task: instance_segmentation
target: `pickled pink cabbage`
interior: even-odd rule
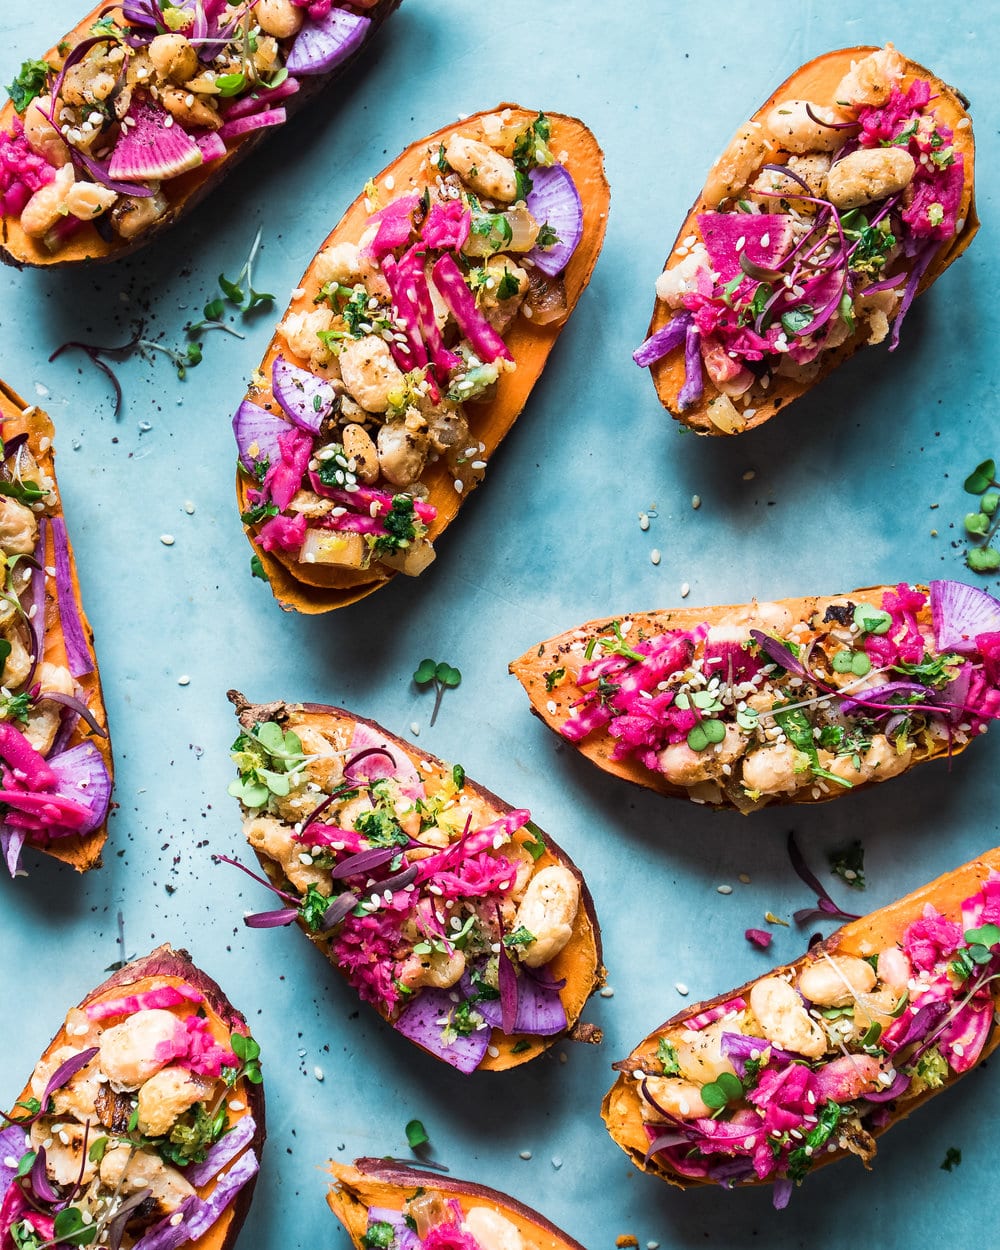
[[[34,192],[54,179],[56,170],[43,157],[32,150],[23,133],[23,126],[20,120],[15,118],[13,134],[0,130],[0,210],[4,215],[19,216]]]
[[[271,517],[261,528],[256,537],[257,544],[268,553],[275,550],[289,551],[299,549],[305,539],[307,526],[305,516],[300,514],[293,517],[279,515]]]
[[[293,427],[278,435],[279,458],[269,467],[263,483],[264,490],[280,511],[284,511],[301,485],[307,471],[314,444],[314,438]]]
[[[458,200],[451,200],[445,203],[438,202],[431,206],[421,232],[421,240],[426,246],[446,250],[461,250],[469,236],[471,224],[471,212]]]
[[[903,949],[915,968],[922,971],[931,970],[939,960],[951,956],[963,943],[963,931],[959,925],[938,913],[931,905],[926,904],[922,918],[910,924],[904,936]]]

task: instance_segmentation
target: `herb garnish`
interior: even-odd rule
[[[263,1079],[259,1059],[260,1047],[252,1035],[233,1032],[230,1037],[230,1048],[241,1064],[238,1068],[223,1067],[221,1071],[226,1084],[231,1088],[243,1077],[252,1084],[259,1085]]]
[[[864,867],[864,848],[860,840],[855,840],[847,846],[830,852],[828,857],[832,873],[842,878],[851,888],[864,889],[866,885]]]
[[[437,662],[428,658],[421,661],[413,676],[413,680],[419,687],[433,683],[436,695],[430,722],[431,727],[435,724],[445,689],[456,688],[461,684],[461,671],[445,662]]]
[[[424,1126],[421,1121],[417,1119],[413,1119],[408,1122],[405,1128],[405,1133],[409,1147],[414,1150],[418,1147],[429,1143],[429,1136]]]
[[[406,549],[417,537],[417,525],[420,524],[416,516],[413,496],[403,493],[393,495],[390,510],[381,517],[387,533],[377,536],[373,544],[375,553],[382,555],[390,555]]]
[[[29,59],[24,61],[16,77],[6,88],[15,110],[19,114],[23,114],[32,101],[44,93],[48,76],[52,69],[44,60]]]
[[[952,1146],[947,1148],[944,1159],[939,1168],[950,1173],[954,1167],[959,1166],[962,1161],[962,1153],[960,1149]]]
[[[964,490],[968,493],[980,496],[980,507],[978,512],[967,514],[964,522],[966,531],[974,543],[966,552],[966,564],[971,570],[981,573],[989,573],[1000,569],[1000,552],[991,542],[1000,524],[1000,481],[998,481],[995,461],[991,458],[980,463],[964,482]]]
[[[248,808],[259,808],[266,805],[271,794],[282,798],[289,794],[292,783],[308,762],[302,750],[302,742],[293,731],[284,732],[274,721],[258,724],[248,733],[241,733],[233,744],[231,756],[239,771],[239,778],[230,783],[228,793],[237,798]]]
[[[679,1060],[675,1046],[666,1038],[662,1037],[658,1040],[656,1059],[660,1063],[663,1076],[675,1076],[680,1074]]]

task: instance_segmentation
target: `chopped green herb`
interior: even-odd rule
[[[250,568],[252,576],[266,582],[270,581],[264,569],[259,555],[255,554],[251,557],[250,564]]]
[[[782,314],[780,319],[782,326],[787,334],[799,336],[805,334],[815,317],[814,309],[809,304],[802,304]]]
[[[397,553],[408,548],[417,536],[417,527],[422,525],[416,516],[413,496],[403,493],[393,495],[390,510],[382,518],[386,533],[378,536],[374,543],[374,551],[380,555]]]
[[[28,59],[22,63],[19,73],[6,89],[17,113],[23,114],[32,100],[43,94],[46,88],[47,77],[53,69],[46,61]]]
[[[525,827],[532,835],[533,840],[524,842],[523,845],[528,851],[534,861],[537,862],[545,852],[546,846],[544,839],[539,829],[532,822],[528,822]]]
[[[560,238],[552,226],[547,221],[540,226],[538,234],[536,238],[536,246],[544,250],[550,249],[560,242]]]
[[[369,1225],[367,1229],[362,1236],[362,1243],[366,1250],[392,1250],[396,1243],[396,1237],[393,1225],[387,1221],[378,1221]]]
[[[962,1160],[962,1153],[960,1149],[952,1146],[947,1148],[944,1159],[939,1168],[950,1173],[953,1169],[961,1164]]]
[[[515,141],[513,153],[513,160],[516,168],[525,173],[538,166],[550,166],[556,163],[555,158],[549,147],[549,141],[551,137],[551,125],[548,118],[541,111],[532,123],[518,135]]]
[[[864,889],[866,884],[864,869],[864,848],[860,840],[855,840],[847,846],[830,852],[828,857],[832,874],[840,877],[851,887],[857,889]]]
[[[675,1046],[666,1038],[661,1037],[658,1041],[656,1059],[660,1063],[663,1076],[674,1076],[680,1074],[679,1060]]]
[[[561,683],[567,672],[564,667],[559,667],[544,674],[546,692],[551,693],[557,685]]]
[[[452,779],[456,790],[462,790],[465,784],[466,776],[464,768],[460,765],[455,764],[452,770]]]
[[[511,933],[503,937],[503,945],[509,948],[519,946],[525,947],[533,944],[536,940],[536,936],[528,930],[525,926],[522,925]]]
[[[524,1037],[511,1048],[511,1054],[521,1054],[532,1048],[532,1041]]]

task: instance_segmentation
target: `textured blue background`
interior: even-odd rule
[[[505,664],[534,642],[592,616],[676,603],[685,580],[693,603],[721,603],[960,574],[961,477],[997,446],[995,365],[997,133],[995,68],[988,55],[1000,6],[655,2],[620,4],[406,0],[365,65],[349,74],[179,229],[133,259],[93,271],[0,273],[0,373],[29,400],[44,403],[57,423],[60,477],[102,668],[119,773],[106,867],[83,880],[31,858],[29,880],[2,883],[0,1104],[10,1103],[60,1019],[116,959],[115,911],[124,911],[129,954],[165,940],[185,945],[245,1012],[265,1050],[271,1140],[242,1248],[347,1247],[322,1202],[324,1159],[406,1151],[403,1125],[417,1115],[453,1172],[512,1191],[595,1250],[626,1231],[666,1247],[879,1246],[982,1242],[984,1198],[995,1186],[1000,1083],[982,1069],[887,1138],[871,1175],[852,1160],[812,1177],[784,1215],[771,1211],[768,1192],[682,1194],[634,1171],[603,1131],[597,1110],[614,1060],[681,1005],[674,982],[711,996],[770,966],[742,937],[769,909],[785,917],[808,899],[785,861],[784,835],[793,826],[817,867],[830,847],[864,836],[870,886],[844,903],[876,907],[997,842],[995,735],[961,758],[830,805],[736,817],[664,800],[613,782],[564,749],[532,716]],[[248,570],[249,553],[235,513],[230,417],[273,329],[272,313],[250,320],[245,341],[209,335],[204,363],[181,383],[163,357],[121,365],[127,406],[116,425],[105,380],[81,357],[46,358],[65,339],[124,342],[137,318],[171,344],[213,291],[217,273],[238,271],[258,224],[265,234],[257,282],[284,303],[316,247],[366,180],[418,136],[501,99],[582,115],[603,142],[614,195],[607,242],[595,276],[522,417],[427,574],[323,619],[285,617]],[[606,1029],[603,1048],[576,1048],[505,1076],[466,1080],[416,1051],[364,1009],[296,931],[246,932],[242,912],[268,906],[264,892],[209,856],[243,850],[234,802],[226,796],[233,723],[223,692],[233,684],[258,697],[338,701],[404,734],[418,721],[421,743],[535,815],[586,871],[602,918],[612,999],[596,998],[586,1015]],[[643,335],[662,258],[711,161],[735,128],[797,65],[828,49],[889,39],[966,92],[974,104],[982,230],[971,250],[914,309],[897,354],[869,351],[760,432],[727,442],[681,437],[628,355]],[[74,0],[1,0],[0,79],[57,39],[80,15]],[[465,676],[429,730],[430,695],[417,692],[409,676],[425,654],[457,664]],[[780,960],[800,954],[806,935],[780,928],[771,951]],[[938,1168],[949,1145],[964,1152],[953,1175]],[[636,515],[655,503],[658,515],[643,534]]]

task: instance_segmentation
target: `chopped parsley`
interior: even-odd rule
[[[393,496],[390,510],[382,519],[387,533],[378,536],[374,542],[374,551],[381,555],[394,554],[410,546],[417,536],[417,526],[421,524],[416,516],[413,496],[401,493]]]
[[[536,245],[544,250],[550,249],[561,241],[560,238],[552,226],[548,222],[544,222],[540,227],[536,240]]]
[[[362,1236],[362,1243],[366,1250],[392,1250],[396,1242],[396,1237],[393,1225],[387,1221],[378,1221],[370,1225]]]
[[[546,692],[550,693],[560,684],[566,675],[566,671],[564,667],[559,667],[544,674]]]
[[[665,1038],[661,1037],[658,1042],[656,1058],[660,1064],[663,1076],[675,1076],[680,1074],[680,1068],[676,1048],[670,1041]]]
[[[6,88],[17,114],[23,114],[32,101],[44,93],[48,76],[53,70],[44,60],[28,59],[23,63],[17,76]]]

